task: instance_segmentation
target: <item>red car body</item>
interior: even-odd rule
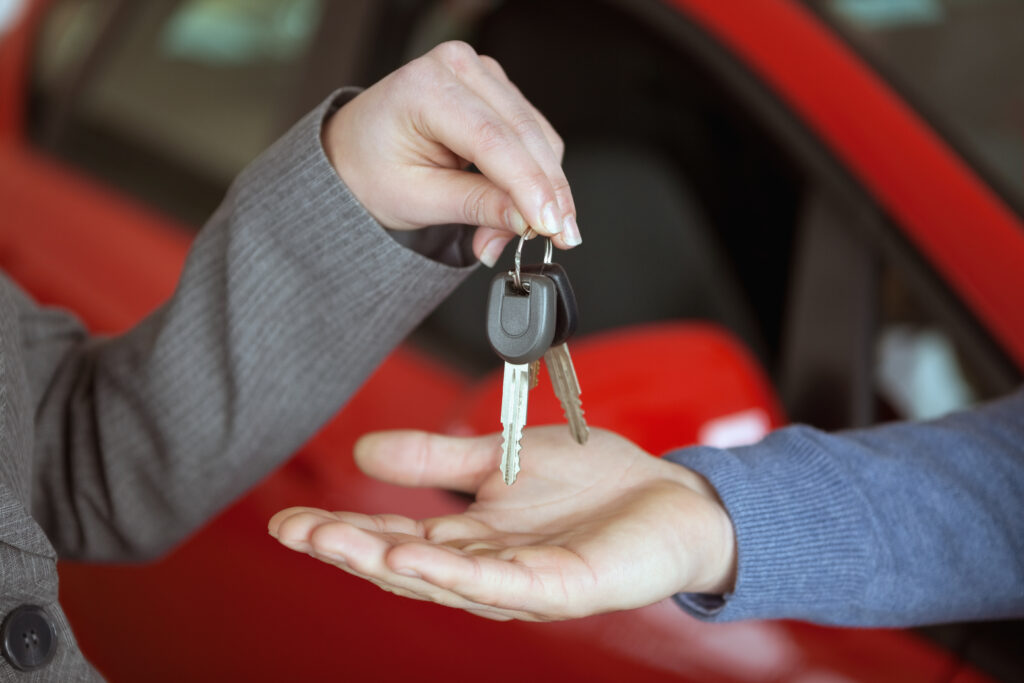
[[[558,624],[495,623],[437,606],[402,599],[278,546],[264,531],[268,517],[281,508],[297,504],[422,515],[458,510],[465,502],[445,492],[403,490],[370,481],[357,472],[349,457],[354,440],[367,430],[402,427],[487,432],[495,427],[499,386],[495,376],[477,382],[412,348],[397,350],[337,418],[281,469],[165,559],[147,566],[91,566],[61,563],[61,598],[85,654],[111,681],[436,680],[851,680],[894,681],[985,680],[974,668],[911,631],[825,628],[791,621],[701,625],[668,602],[644,609]],[[671,5],[759,79],[851,174],[974,314],[1020,371],[1024,369],[1024,222],[856,53],[807,9],[790,0],[744,3],[743,12],[720,0],[672,0]],[[124,331],[172,293],[191,238],[176,222],[40,151],[28,141],[24,110],[35,27],[46,12],[46,2],[36,4],[0,47],[0,266],[41,302],[71,308],[96,332]],[[573,344],[589,421],[620,432],[655,453],[696,440],[701,425],[718,416],[759,408],[776,427],[785,421],[774,390],[755,360],[732,337],[715,326],[669,322],[597,335]],[[558,407],[542,387],[531,401],[531,423],[561,421]]]

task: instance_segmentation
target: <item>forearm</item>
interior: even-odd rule
[[[923,425],[905,423],[830,435],[804,427],[782,429],[758,445],[724,451],[705,448],[685,449],[667,457],[703,474],[717,490],[735,525],[738,556],[736,589],[722,599],[678,596],[682,604],[700,617],[718,620],[749,618],[791,618],[850,625],[905,625],[985,618],[1000,618],[1024,615],[1024,393],[1020,393],[982,408]]]
[[[414,253],[390,238],[343,185],[319,146],[323,107],[306,118],[240,175],[217,213],[196,238],[174,298],[126,335],[109,340],[70,343],[41,394],[37,425],[35,514],[62,555],[87,559],[118,559],[161,552],[253,484],[304,442],[345,402],[389,351],[464,277],[467,269],[449,267]]]

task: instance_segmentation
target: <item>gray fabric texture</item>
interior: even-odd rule
[[[860,626],[907,626],[947,622],[1024,617],[1024,390],[1001,400],[927,423],[897,423],[829,435],[802,425],[781,429],[754,446],[726,450],[698,447],[673,452],[665,457],[702,473],[716,488],[733,521],[737,538],[738,574],[734,592],[725,596],[677,595],[677,602],[698,618],[716,621],[756,618],[793,618],[828,624]]]
[[[42,606],[58,626],[58,649],[52,664],[33,674],[17,673],[0,657],[0,680],[73,681],[100,679],[79,651],[57,599],[56,557],[87,561],[139,561],[161,556],[272,470],[336,413],[378,364],[472,269],[435,261],[399,244],[371,217],[341,182],[320,146],[322,120],[356,91],[341,91],[310,114],[238,176],[217,212],[196,238],[173,298],[124,336],[94,338],[67,312],[38,307],[6,277],[0,277],[0,619],[22,603]],[[461,241],[466,232],[454,231],[449,238]],[[464,257],[464,249],[439,250]]]

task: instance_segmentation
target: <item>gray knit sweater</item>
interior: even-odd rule
[[[684,449],[666,457],[700,472],[715,486],[735,524],[738,549],[738,577],[734,592],[724,597],[681,595],[676,598],[690,612],[704,619],[793,618],[828,624],[871,626],[904,626],[944,622],[1024,617],[1024,390],[980,408],[924,424],[900,423],[830,435],[801,425],[779,430],[757,445],[722,451],[709,448]]]

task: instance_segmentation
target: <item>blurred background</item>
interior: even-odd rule
[[[11,212],[0,249],[4,267],[29,281],[35,259],[56,259],[58,242],[81,256],[84,243],[105,245],[72,295],[104,307],[101,264],[143,262],[132,240],[102,236],[113,224],[150,225],[166,243],[185,244],[215,209],[233,177],[296,120],[341,85],[368,85],[442,41],[459,38],[498,60],[527,97],[544,113],[566,141],[565,167],[578,205],[584,247],[555,256],[571,276],[580,306],[580,339],[660,321],[696,321],[715,325],[738,344],[762,372],[787,419],[830,429],[861,426],[888,419],[933,417],[1005,393],[1020,384],[1024,347],[999,324],[1000,311],[933,254],[926,228],[908,227],[906,206],[928,195],[938,207],[961,200],[937,183],[933,158],[894,138],[866,154],[891,175],[873,179],[849,142],[891,132],[878,112],[907,117],[968,181],[964,183],[1018,231],[1024,209],[1024,2],[1009,0],[779,0],[729,11],[709,9],[711,3],[632,0],[52,0],[0,3],[0,22],[9,22],[3,41],[0,111],[5,144],[20,151],[3,162],[0,192]],[[433,363],[468,383],[486,380],[499,364],[483,338],[484,292],[493,272],[480,268],[416,333],[411,343]],[[932,680],[950,680],[966,669],[1005,680],[1024,680],[1020,623],[959,625],[922,630],[918,635],[954,658]],[[90,186],[75,206],[121,205],[74,226],[73,216],[39,208],[57,201],[55,176]],[[843,99],[852,87],[822,52],[852,55],[859,73],[889,96],[884,105]],[[815,77],[787,91],[755,45],[772,33],[793,38],[772,48]],[[958,226],[997,264],[1001,242],[988,241],[987,213]],[[822,128],[813,103],[819,97],[843,104],[845,131]],[[656,370],[659,359],[606,356],[605,365],[648,363]],[[41,298],[65,304],[49,279],[38,286]],[[1020,292],[1020,277],[1005,281],[1004,292]],[[173,255],[144,257],[178,264],[182,251]],[[32,253],[33,233],[51,239]],[[540,247],[529,245],[526,260],[540,260]],[[497,269],[510,267],[511,248]],[[674,367],[686,359],[660,359]]]
[[[760,116],[692,54],[694,37],[669,24],[653,27],[673,10],[659,2],[517,1],[153,0],[141,3],[106,0],[59,0],[51,3],[34,44],[27,101],[27,135],[36,146],[176,219],[187,229],[199,229],[238,170],[339,84],[367,85],[443,40],[462,39],[501,61],[510,76],[561,132],[567,144],[565,166],[578,200],[587,249],[560,255],[582,297],[581,333],[644,321],[684,317],[717,321],[740,337],[776,379],[785,375],[784,335],[793,321],[785,303],[792,294],[798,223],[812,193],[806,171]],[[1024,59],[1023,16],[1019,2],[914,0],[808,2],[968,154],[1016,206],[1024,205],[1024,138],[1021,134],[1021,88],[1016,66]],[[1007,384],[970,365],[905,281],[900,269],[880,259],[877,265],[877,388],[901,415],[930,416],[1005,389]],[[485,272],[479,272],[425,325],[418,340],[470,373],[490,369],[495,359],[479,333]]]

